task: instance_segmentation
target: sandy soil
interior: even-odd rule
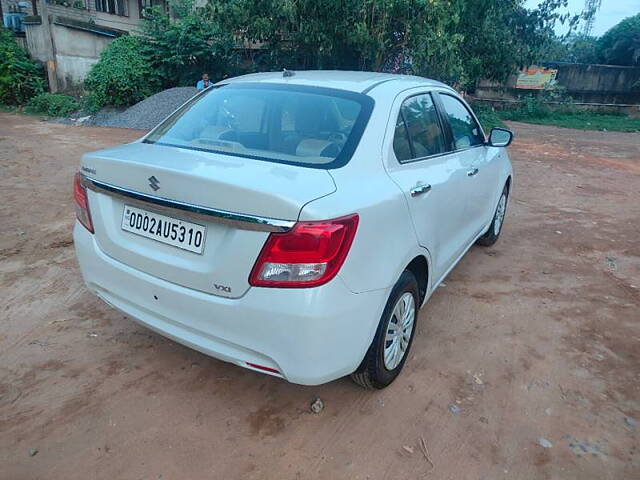
[[[300,387],[211,359],[143,329],[91,296],[83,286],[74,257],[71,229],[74,218],[70,184],[82,152],[134,139],[140,132],[113,129],[63,126],[28,117],[0,114],[0,472],[1,480],[44,479],[456,479],[640,479],[640,135],[569,130],[513,123],[518,138],[511,148],[516,174],[515,189],[502,238],[492,249],[472,248],[422,311],[412,354],[401,377],[387,390],[373,393],[359,389],[346,378],[320,387]],[[319,396],[326,406],[320,414],[310,413],[309,404]],[[550,441],[551,449],[538,445],[539,439]]]

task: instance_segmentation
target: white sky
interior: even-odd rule
[[[596,14],[592,35],[600,36],[615,25],[625,18],[640,13],[640,0],[603,0],[600,9]],[[569,0],[568,5],[569,12],[574,13],[578,13],[584,9],[585,0]],[[526,0],[526,6],[532,8],[538,5],[539,0]],[[559,26],[555,29],[558,34],[566,33],[566,27]]]

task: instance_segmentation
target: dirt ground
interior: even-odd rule
[[[640,134],[588,132],[512,123],[518,138],[510,149],[517,177],[502,239],[492,248],[472,248],[422,311],[411,357],[398,381],[380,393],[364,391],[345,379],[317,387],[296,386],[206,357],[139,327],[86,292],[75,261],[71,233],[73,220],[72,179],[82,152],[135,139],[141,132],[50,124],[31,117],[0,114],[0,476],[2,480],[45,479],[501,479],[639,479],[640,467]],[[320,414],[310,413],[309,404],[319,396],[326,406]]]

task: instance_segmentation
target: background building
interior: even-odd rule
[[[12,29],[21,37],[32,58],[46,65],[51,91],[67,90],[81,84],[92,65],[96,63],[102,51],[110,41],[119,36],[137,30],[145,8],[157,5],[165,6],[165,0],[32,0],[28,1],[0,0],[1,8],[5,27]]]

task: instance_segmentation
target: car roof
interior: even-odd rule
[[[367,93],[379,85],[384,83],[387,90],[391,88],[399,92],[414,87],[438,87],[451,88],[438,81],[417,76],[375,72],[326,70],[316,71],[297,71],[269,72],[249,74],[220,81],[217,85],[242,82],[284,84],[332,88],[361,93]]]

